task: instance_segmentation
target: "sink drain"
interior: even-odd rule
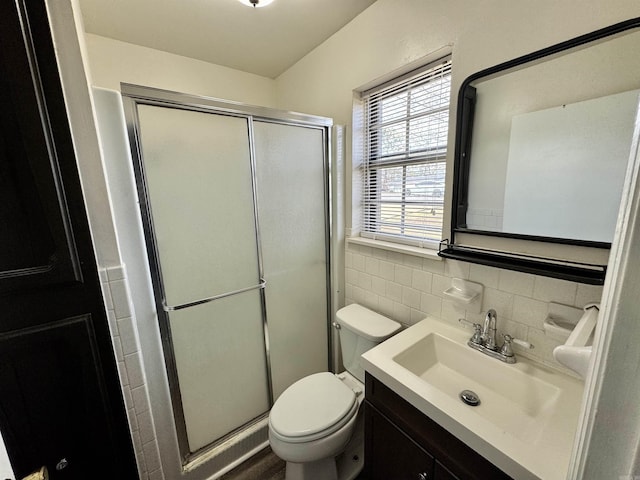
[[[480,399],[476,393],[470,390],[463,390],[459,395],[462,401],[466,404],[472,406],[476,406],[480,404]]]

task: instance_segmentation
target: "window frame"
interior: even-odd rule
[[[409,72],[360,93],[362,112],[362,162],[360,166],[361,182],[361,200],[360,238],[383,241],[436,250],[443,236],[446,164],[449,148],[449,128],[451,108],[452,64],[450,53]],[[411,122],[417,119],[428,119],[446,114],[446,120],[437,120],[434,140],[444,137],[444,142],[418,149],[411,147]],[[426,198],[421,202],[408,199],[411,194],[407,181],[408,177],[407,170],[412,167],[424,167],[433,171],[416,178],[424,178],[422,183],[440,181],[443,186],[439,189],[433,186],[430,191],[426,186],[422,194]],[[404,148],[400,151],[382,153],[381,129],[386,125],[404,124],[405,140]],[[412,113],[412,94],[422,87],[442,78],[447,79],[435,93],[427,94],[426,100],[436,99],[435,108],[428,108],[418,113]],[[382,171],[388,168],[401,168],[399,199],[392,201],[383,199]],[[400,96],[404,93],[408,96],[404,106],[406,114],[387,121],[381,120],[383,100]],[[440,211],[436,226],[411,224],[407,219],[408,208],[418,208],[431,206],[431,212]],[[388,229],[399,229],[399,234],[380,231],[385,225],[380,216],[384,205],[397,205],[400,221],[386,225]],[[419,212],[420,217],[414,212],[414,217],[424,222],[426,214]],[[435,192],[439,192],[440,199],[434,200]],[[411,234],[411,230],[422,234]]]

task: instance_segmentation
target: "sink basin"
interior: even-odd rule
[[[362,361],[366,371],[380,380],[415,407],[511,476],[520,480],[561,480],[566,477],[581,405],[584,383],[578,379],[522,357],[514,364],[506,364],[473,349],[466,344],[472,332],[430,317],[423,320],[363,354]],[[480,404],[476,406],[467,405],[459,398],[462,390],[471,390],[480,398]]]
[[[459,395],[462,390],[472,390],[482,400],[478,406],[468,407],[500,428],[529,443],[536,443],[548,420],[553,406],[560,396],[560,388],[506,364],[502,365],[498,361],[436,333],[431,333],[392,358],[397,363],[455,400],[461,402]]]

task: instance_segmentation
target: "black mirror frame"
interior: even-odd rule
[[[471,155],[471,144],[475,106],[476,92],[472,84],[477,80],[587,44],[599,40],[636,28],[640,27],[640,17],[636,17],[554,45],[480,71],[468,77],[462,84],[459,91],[454,156],[454,179],[452,200],[450,244],[447,240],[445,247],[440,249],[439,255],[443,257],[558,278],[592,284],[603,284],[607,265],[591,265],[572,262],[560,262],[549,259],[516,254],[511,252],[496,252],[455,245],[455,234],[461,233],[488,236],[607,249],[611,248],[611,243],[478,230],[466,228],[466,213],[468,206],[468,190]]]

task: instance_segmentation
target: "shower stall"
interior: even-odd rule
[[[121,88],[148,266],[162,348],[177,443],[183,468],[202,461],[226,463],[242,455],[242,443],[233,439],[249,435],[266,442],[266,420],[272,403],[290,384],[306,375],[330,368],[330,244],[331,205],[329,160],[331,123],[329,119],[124,84]]]

